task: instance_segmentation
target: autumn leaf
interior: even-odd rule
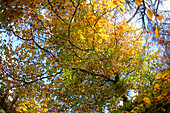
[[[23,111],[26,111],[24,112],[28,111],[27,108],[23,107]]]
[[[144,1],[142,0],[135,0],[135,2],[139,7],[141,5],[141,1]]]
[[[148,97],[144,97],[146,98],[143,98],[143,101],[146,103],[151,103],[149,98]]]
[[[58,91],[58,93],[63,94],[65,92],[61,91]]]
[[[156,15],[156,17],[160,22],[162,20],[162,16],[158,15]]]
[[[152,19],[153,15],[151,10],[147,9],[147,14],[150,19]]]
[[[159,37],[159,30],[158,25],[155,29],[155,34],[158,39]]]
[[[162,100],[164,97],[161,95],[157,97],[158,100]]]
[[[154,88],[158,89],[160,86],[159,84],[155,84]]]
[[[156,77],[157,79],[161,79],[161,74],[157,74]]]

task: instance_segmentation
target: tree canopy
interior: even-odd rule
[[[166,19],[159,11],[159,4],[164,1],[158,0],[137,0],[133,1],[129,0],[29,0],[1,0],[0,12],[1,34],[6,36],[1,36],[0,41],[0,102],[0,108],[4,112],[77,112],[131,112],[135,113],[142,112],[165,112],[169,110],[170,98],[169,86],[170,80],[170,67],[165,62],[169,57],[168,35],[162,30],[161,24],[162,20]],[[151,39],[158,39],[152,43]],[[160,48],[158,44],[165,45]],[[131,96],[132,92],[137,95]],[[18,44],[14,44],[17,39]],[[169,30],[168,27],[163,28]],[[162,39],[165,43],[161,43]],[[123,105],[119,104],[123,101]],[[136,22],[139,25],[135,26]]]

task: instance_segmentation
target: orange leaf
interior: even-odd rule
[[[156,17],[160,22],[162,20],[162,16],[158,15],[156,15]]]
[[[152,19],[153,15],[151,10],[148,9],[147,12],[148,17],[151,19]]]
[[[158,100],[162,100],[164,97],[163,98],[161,94],[160,96],[157,97]]]
[[[144,99],[143,97],[143,101],[146,103],[151,103],[149,98],[145,97]]]
[[[61,91],[58,91],[58,93],[63,94],[65,92]]]
[[[135,2],[139,7],[141,4],[141,0],[135,0]]]
[[[159,30],[158,25],[155,30],[155,34],[158,39],[159,37]]]
[[[155,84],[154,88],[159,89],[160,85],[159,84]]]

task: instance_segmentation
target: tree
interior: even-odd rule
[[[152,91],[152,85],[155,84],[155,87],[163,83],[156,84],[155,76],[163,66],[163,64],[159,64],[158,60],[161,56],[160,51],[156,51],[152,54],[150,54],[149,43],[147,40],[149,36],[146,32],[141,29],[134,28],[133,26],[128,24],[133,17],[126,21],[123,13],[129,11],[125,8],[125,4],[129,5],[130,3],[139,7],[139,0],[132,2],[130,1],[126,4],[124,0],[116,1],[100,1],[92,0],[88,1],[82,0],[64,0],[52,1],[48,0],[40,1],[14,1],[1,1],[1,14],[6,18],[0,19],[2,31],[10,36],[14,35],[19,40],[23,40],[21,44],[14,48],[12,46],[12,39],[7,43],[1,39],[1,49],[0,53],[2,57],[0,57],[1,65],[1,91],[2,93],[0,98],[3,102],[5,106],[0,106],[6,111],[12,110],[17,112],[36,112],[34,111],[51,112],[69,111],[86,112],[88,111],[93,112],[101,112],[106,110],[118,112],[119,111],[135,111],[136,107],[147,111],[148,107],[146,106],[139,107],[142,102],[150,104],[152,100],[147,98],[145,94],[147,88],[147,94]],[[142,101],[135,103],[127,98],[130,89],[138,92],[137,100],[138,99]],[[119,105],[120,100],[123,100],[124,106]],[[143,44],[143,39],[145,39],[147,43]],[[167,110],[167,108],[163,106],[163,110]],[[164,94],[162,92],[154,95]],[[151,15],[149,12],[148,14],[149,18]],[[167,89],[168,85],[166,84]]]

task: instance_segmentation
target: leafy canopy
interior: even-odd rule
[[[148,40],[150,36],[146,32],[141,29],[137,29],[131,25],[128,24],[131,19],[127,21],[124,15],[128,11],[125,6],[130,5],[124,0],[76,0],[56,0],[58,1],[45,0],[23,1],[17,0],[11,1],[1,1],[1,7],[0,20],[1,24],[0,28],[2,28],[1,32],[4,32],[10,36],[14,36],[22,42],[15,47],[12,47],[13,41],[11,38],[6,44],[5,40],[1,39],[0,61],[1,79],[1,102],[5,102],[2,108],[7,111],[15,108],[15,112],[56,112],[65,111],[90,112],[113,111],[129,111],[134,112],[151,110],[157,108],[166,111],[167,107],[158,107],[156,103],[161,104],[164,99],[168,101],[165,105],[169,103],[169,98],[165,96],[169,94],[165,90],[161,91],[161,86],[168,90],[169,77],[168,71],[157,74],[163,65],[158,63],[157,59],[161,57],[162,50],[151,53],[149,46],[152,46]],[[138,93],[135,100],[127,98],[129,95],[130,89]],[[131,3],[137,7],[141,5],[144,1],[137,0]],[[152,19],[152,11],[147,8],[147,16]],[[156,37],[159,37],[159,28],[157,27],[155,31]],[[123,107],[118,103],[123,100]],[[163,82],[164,78],[168,80],[167,83]],[[161,21],[161,15],[156,18]],[[163,78],[160,82],[158,75]],[[147,43],[142,43],[144,39]],[[140,99],[139,103],[135,101]],[[9,102],[2,100],[7,99]]]

